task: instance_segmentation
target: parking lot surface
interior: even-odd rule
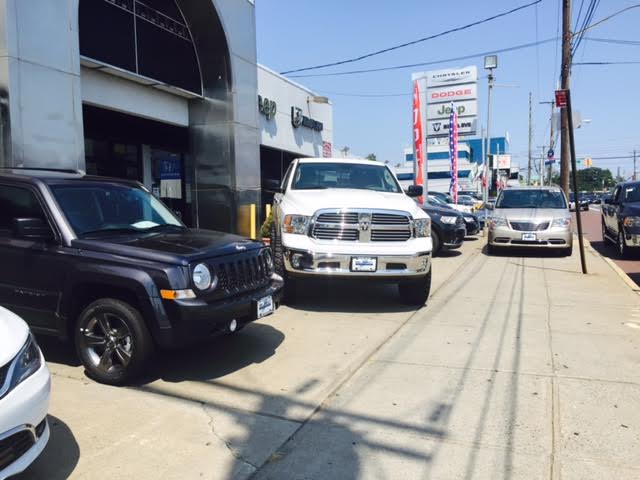
[[[588,251],[589,276],[580,275],[577,248],[572,258],[520,253],[488,257],[481,237],[465,243],[462,250],[434,259],[434,286],[427,306],[417,311],[401,306],[392,287],[309,284],[300,301],[232,336],[186,350],[160,354],[150,376],[127,388],[106,387],[87,379],[71,353],[57,342],[41,339],[53,376],[51,413],[52,437],[44,453],[20,479],[103,478],[221,479],[524,478],[640,478],[640,386],[637,367],[640,354],[640,299],[595,251]]]

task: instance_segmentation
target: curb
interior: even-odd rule
[[[592,246],[590,241],[583,235],[583,240],[585,247],[587,247],[590,252],[598,256],[606,262],[623,281],[632,291],[640,295],[640,287],[611,259],[602,255],[596,250]]]

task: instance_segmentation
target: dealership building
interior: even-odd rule
[[[332,106],[326,99],[257,64],[254,1],[250,0],[0,0],[0,166],[72,169],[94,174],[139,180],[158,195],[190,225],[221,230],[246,232],[246,207],[253,204],[259,208],[271,197],[262,187],[265,180],[281,178],[283,169],[297,156],[330,156],[332,144]]]

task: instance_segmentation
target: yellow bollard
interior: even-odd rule
[[[255,240],[257,236],[256,227],[256,204],[251,204],[250,207],[250,238]]]

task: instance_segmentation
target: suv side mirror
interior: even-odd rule
[[[48,241],[53,239],[54,235],[52,230],[47,222],[39,218],[13,218],[12,227],[14,237],[22,239],[37,240]]]
[[[423,187],[420,185],[410,185],[406,191],[406,194],[410,197],[419,197],[423,195]]]
[[[263,188],[268,191],[276,193],[282,193],[283,191],[280,181],[279,181],[275,179],[266,179],[263,183]]]

